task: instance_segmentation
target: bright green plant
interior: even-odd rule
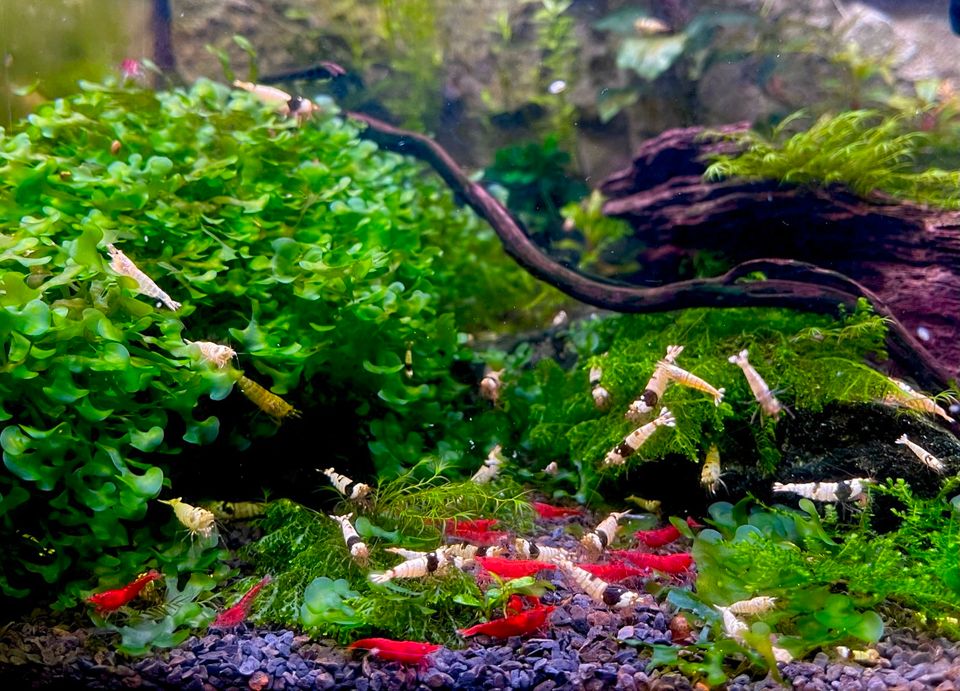
[[[709,179],[736,177],[754,180],[777,180],[787,183],[804,185],[823,184],[842,184],[862,195],[883,192],[896,197],[947,208],[959,208],[960,200],[954,191],[960,183],[960,172],[928,167],[917,168],[917,161],[931,142],[931,136],[925,132],[909,131],[903,118],[868,109],[821,116],[806,130],[790,135],[791,129],[804,114],[796,113],[776,127],[769,138],[753,131],[729,136],[744,148],[740,154],[718,156],[704,174]]]
[[[276,425],[250,405],[243,419],[224,417],[220,401],[232,393],[234,376],[206,365],[186,339],[231,343],[240,353],[239,368],[316,419],[351,409],[364,418],[374,464],[385,475],[395,474],[444,443],[446,464],[476,462],[464,458],[470,439],[485,440],[465,421],[459,402],[471,406],[468,388],[449,375],[454,362],[473,359],[459,331],[458,316],[477,306],[469,326],[482,328],[511,306],[537,299],[532,281],[509,262],[491,266],[502,250],[471,214],[456,208],[449,194],[416,166],[357,139],[356,129],[332,116],[302,128],[273,114],[254,98],[202,80],[188,91],[155,92],[86,83],[76,96],[42,106],[13,132],[0,135],[0,319],[0,413],[4,471],[0,476],[0,521],[15,550],[0,572],[0,586],[6,596],[24,596],[34,574],[53,589],[71,580],[60,605],[72,603],[93,572],[124,583],[155,559],[167,570],[165,539],[144,521],[149,503],[169,482],[164,468],[220,437],[243,449],[254,436],[277,433]],[[112,242],[184,307],[173,313],[138,295],[135,283],[110,269],[106,245]],[[415,376],[403,374],[406,349],[414,354]]]

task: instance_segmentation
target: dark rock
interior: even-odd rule
[[[432,689],[450,689],[455,688],[456,685],[452,676],[438,671],[429,672],[424,678],[422,682]]]

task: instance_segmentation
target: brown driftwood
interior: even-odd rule
[[[880,298],[853,280],[834,271],[786,259],[763,259],[745,262],[719,277],[683,281],[652,287],[637,287],[583,275],[553,260],[534,244],[507,210],[479,184],[472,182],[445,150],[428,137],[397,128],[362,114],[348,113],[348,117],[368,125],[361,135],[386,149],[416,157],[430,164],[458,196],[493,227],[508,254],[529,272],[575,298],[592,305],[626,313],[661,311],[695,307],[756,306],[776,306],[835,313],[840,304],[853,308],[861,295],[871,301],[879,314],[890,318],[889,349],[892,357],[923,387],[934,390],[948,388],[950,375],[897,319]],[[743,280],[745,276],[757,271],[765,273],[766,280]]]
[[[731,143],[704,141],[702,128],[674,130],[643,144],[630,168],[611,175],[600,187],[609,198],[604,208],[606,214],[629,220],[637,230],[637,240],[657,250],[639,258],[657,266],[649,269],[661,278],[675,269],[682,257],[703,250],[717,252],[733,265],[759,258],[782,258],[809,263],[839,272],[873,292],[913,335],[922,327],[929,333],[928,345],[945,371],[954,376],[960,369],[960,213],[932,210],[915,204],[878,197],[866,200],[839,186],[809,188],[780,185],[776,183],[732,181],[712,182],[703,180],[705,154],[731,148]],[[725,129],[730,130],[746,127],[742,123]]]

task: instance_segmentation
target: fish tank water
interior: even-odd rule
[[[357,689],[955,689],[960,682],[960,140],[960,3],[943,0],[284,0],[0,0],[0,522],[1,672],[12,688]]]

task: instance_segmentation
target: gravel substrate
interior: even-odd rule
[[[271,631],[245,625],[231,632],[213,631],[150,657],[131,659],[113,652],[114,638],[109,632],[83,627],[68,629],[45,618],[11,624],[0,631],[0,677],[8,688],[193,689],[355,689],[362,691],[409,689],[530,689],[534,691],[624,689],[678,690],[705,689],[677,674],[647,669],[648,652],[623,643],[628,639],[671,645],[670,616],[651,597],[641,606],[613,612],[582,594],[571,592],[557,572],[543,572],[558,588],[544,597],[544,603],[557,605],[545,630],[531,637],[499,640],[480,635],[465,641],[461,649],[440,648],[422,666],[404,666],[286,630]],[[893,630],[876,647],[879,659],[864,665],[819,653],[811,660],[780,665],[787,688],[813,691],[960,690],[960,646],[948,640],[917,637],[909,631]],[[537,539],[542,543],[571,547],[577,544],[562,523],[552,522]],[[736,690],[785,688],[771,680],[741,676],[729,681],[727,688]],[[643,583],[626,581],[625,585],[640,588]]]

